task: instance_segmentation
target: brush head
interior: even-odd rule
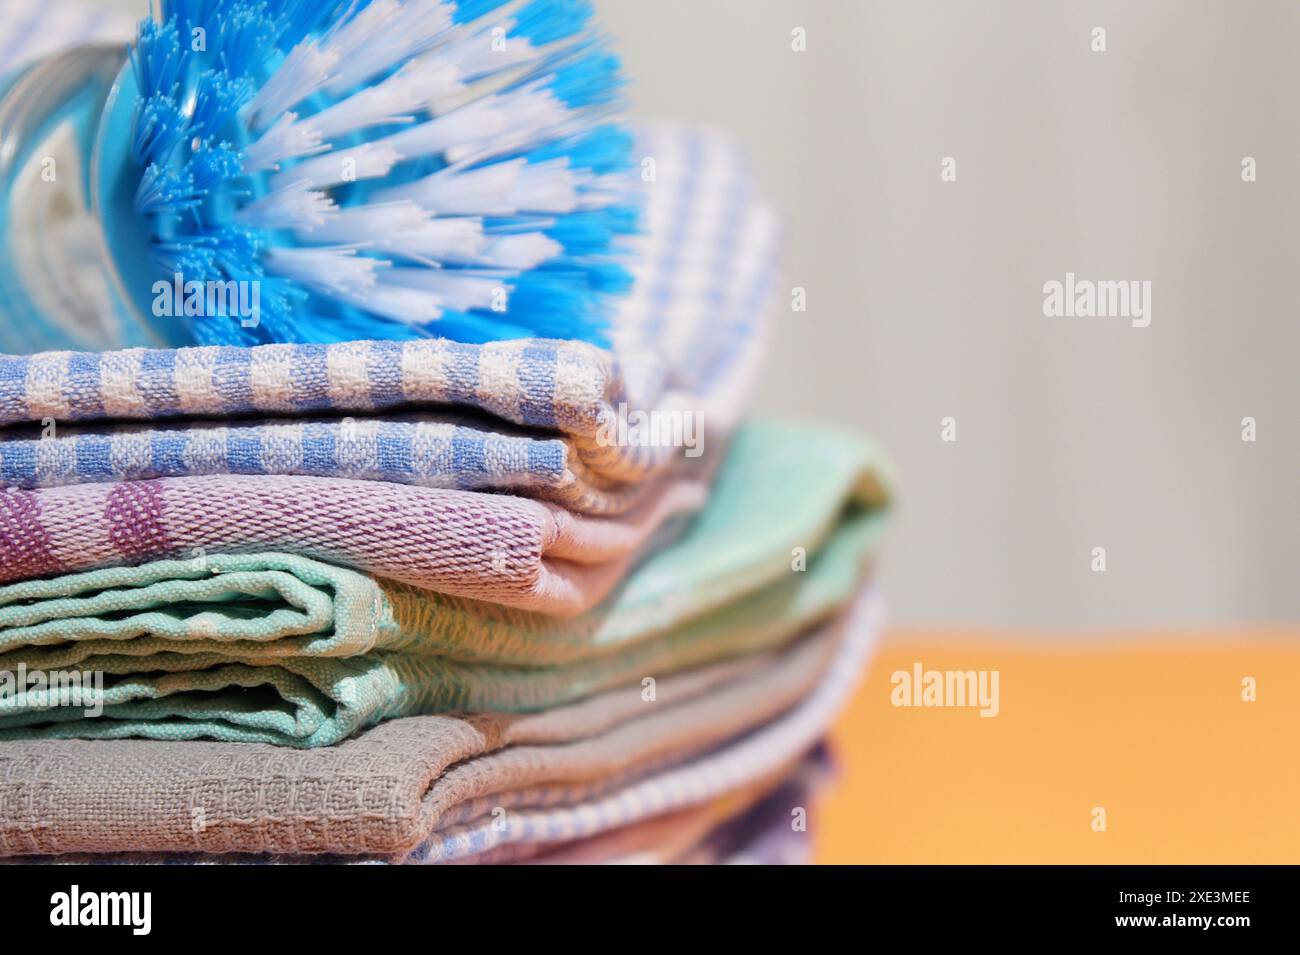
[[[631,135],[623,123],[620,64],[592,23],[590,3],[575,0],[164,0],[160,18],[143,21],[103,118],[95,152],[96,200],[123,293],[161,337],[172,343],[241,344],[441,336],[471,341],[524,337],[580,338],[601,343],[613,296],[631,284],[624,262],[624,237],[637,230]]]

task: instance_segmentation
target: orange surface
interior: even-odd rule
[[[821,863],[1300,863],[1300,632],[1246,633],[1043,639],[913,633],[890,633],[833,736],[842,776],[809,820]],[[974,709],[893,707],[890,673],[911,669],[918,660],[929,670],[1000,670],[1000,714],[982,719]],[[1257,701],[1242,701],[1242,678],[1255,677]],[[1092,831],[1093,808],[1106,811],[1106,832]]]

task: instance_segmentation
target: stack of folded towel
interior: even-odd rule
[[[612,347],[538,340],[467,344],[438,340],[0,356],[0,856],[25,859],[462,862],[797,861],[807,853],[803,812],[827,769],[821,739],[854,686],[871,648],[880,609],[866,580],[885,512],[888,480],[871,445],[826,427],[743,419],[776,270],[777,229],[730,144],[709,133],[646,129],[643,150],[659,158],[631,289],[613,322]],[[639,439],[629,420],[698,424],[689,444]]]

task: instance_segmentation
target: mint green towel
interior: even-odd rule
[[[533,710],[568,702],[606,688],[785,643],[841,606],[853,595],[880,530],[887,495],[880,461],[871,446],[837,431],[777,422],[746,426],[737,434],[706,509],[677,541],[646,559],[602,605],[571,621],[432,593],[289,554],[218,555],[88,572],[0,587],[0,672],[103,671],[103,715],[89,718],[81,706],[45,708],[7,694],[0,695],[0,738],[67,737],[215,738],[311,746],[329,745],[380,719],[437,711]]]

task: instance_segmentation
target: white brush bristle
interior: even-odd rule
[[[236,213],[235,220],[242,225],[271,230],[287,229],[308,230],[322,226],[338,213],[338,207],[327,193],[310,189],[308,183],[300,180],[280,189],[271,192],[245,206]]]

